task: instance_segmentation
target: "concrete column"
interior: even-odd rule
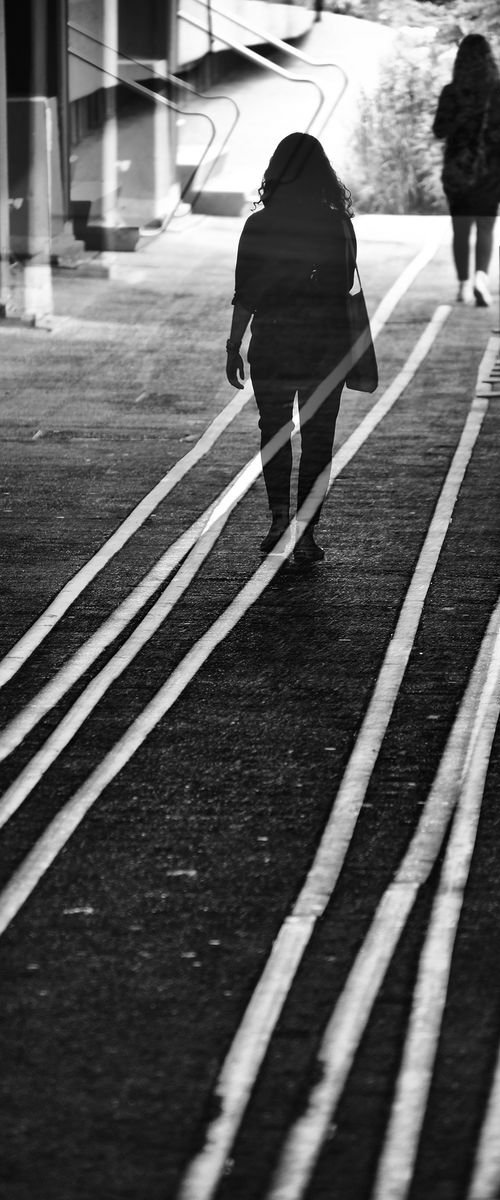
[[[167,8],[167,42],[166,49],[168,68],[171,74],[177,74],[179,66],[178,47],[178,20],[177,11],[178,5],[175,0],[166,0]]]
[[[70,170],[69,100],[68,38],[68,0],[59,0],[57,21],[58,81],[57,109],[59,128],[61,152],[61,162],[60,166],[62,189],[62,195],[64,218],[68,221],[70,209]]]
[[[118,223],[117,203],[118,173],[118,128],[116,106],[116,93],[118,69],[118,57],[117,53],[119,30],[118,0],[104,0],[103,17],[103,69],[103,86],[105,90],[105,108],[102,147],[103,210],[102,215],[104,224],[112,226]]]
[[[9,259],[10,249],[9,216],[8,163],[7,124],[6,69],[5,28],[4,0],[0,0],[0,316],[5,316],[8,295],[9,281]]]
[[[14,203],[10,210],[10,247],[24,263],[25,309],[40,314],[50,312],[52,295],[50,262],[53,256],[60,256],[71,251],[74,241],[69,221],[67,121],[67,69],[66,0],[2,0],[5,11],[7,75],[7,126],[10,196]]]
[[[137,100],[135,120],[129,119],[120,130],[120,159],[130,163],[129,169],[122,176],[121,212],[127,223],[154,228],[168,217],[178,201],[179,189],[175,168],[175,114],[151,92],[151,101]],[[120,0],[119,50],[144,63],[144,69],[127,67],[129,77],[140,80],[156,70],[160,75],[173,69],[172,59],[176,60],[176,5],[174,0],[142,0],[141,23],[137,22],[136,0]],[[135,103],[131,99],[131,112]],[[160,95],[165,90],[159,86]]]

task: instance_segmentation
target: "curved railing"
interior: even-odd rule
[[[204,162],[216,136],[216,130],[215,123],[206,113],[183,109],[171,101],[139,83],[126,79],[116,71],[95,62],[69,44],[68,52],[73,57],[93,68],[99,72],[108,76],[125,87],[134,92],[185,117],[200,117],[207,121],[211,127],[210,136],[198,161],[181,191],[179,198],[169,218],[173,215],[185,196],[190,190],[201,167]],[[195,196],[197,200],[200,188]]]
[[[121,59],[127,61],[143,70],[150,71],[152,79],[168,84],[173,84],[180,89],[207,101],[222,101],[230,105],[235,112],[230,126],[217,149],[217,154],[203,178],[203,187],[214,170],[222,154],[226,149],[240,118],[240,109],[234,98],[226,94],[208,94],[198,90],[194,86],[173,73],[160,71],[139,60],[122,50],[112,46],[89,32],[72,21],[68,21],[68,29],[78,35],[111,52]],[[180,110],[186,115],[200,115],[188,110]],[[202,159],[196,166],[194,176],[199,172]],[[195,195],[195,201],[199,195],[199,191]]]
[[[220,16],[248,32],[252,33],[263,41],[304,63],[309,66],[330,69],[341,74],[343,80],[342,87],[331,108],[316,132],[321,133],[338,105],[348,85],[348,78],[346,73],[340,65],[329,60],[321,60],[306,54],[282,39],[278,38],[255,25],[247,22],[218,6],[214,0],[210,0],[210,13]],[[194,0],[199,4],[206,10],[206,0]],[[218,33],[211,32],[214,40],[220,40]]]
[[[308,76],[298,76],[277,64],[271,62],[242,43],[230,38],[223,36],[217,31],[214,35],[214,40],[220,42],[262,68],[270,71],[295,84],[306,84],[314,87],[319,94],[319,101],[311,119],[306,129],[307,132],[314,123],[321,109],[325,103],[324,93],[317,81]],[[191,25],[204,33],[208,32],[207,28],[189,13],[179,9],[177,15]],[[251,31],[259,33],[250,27],[244,26]],[[266,38],[270,43],[272,38]]]

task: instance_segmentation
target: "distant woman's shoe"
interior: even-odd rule
[[[468,304],[473,304],[474,294],[471,280],[459,281],[457,296],[457,302]]]
[[[260,551],[266,554],[272,552],[289,525],[289,509],[284,507],[272,511],[272,522],[269,531],[260,544]]]
[[[296,563],[301,566],[306,566],[324,559],[325,553],[324,549],[315,540],[312,526],[306,526],[302,533],[298,525],[298,538],[294,550],[294,558]]]
[[[483,271],[476,271],[473,293],[477,307],[487,307],[491,305],[492,298],[488,286],[488,279],[486,273]]]

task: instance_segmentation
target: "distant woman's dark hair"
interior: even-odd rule
[[[330,163],[320,142],[310,134],[302,133],[292,133],[281,141],[272,155],[259,189],[259,199],[256,203],[268,204],[272,197],[279,194],[285,199],[287,194],[286,189],[291,188],[295,197],[299,196],[302,201],[310,205],[321,204],[352,216],[352,195],[338,177]]]
[[[481,93],[500,81],[500,74],[490,44],[484,36],[479,34],[468,34],[459,45],[453,68],[453,81],[458,88],[467,91],[477,91]]]

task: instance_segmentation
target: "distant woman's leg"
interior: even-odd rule
[[[474,284],[474,294],[477,306],[486,307],[492,302],[488,284],[488,273],[493,251],[493,234],[496,217],[497,204],[493,202],[489,207],[489,212],[477,216],[476,223],[476,237],[475,260],[476,270]]]
[[[495,193],[478,189],[475,199],[476,221],[475,270],[474,287],[474,294],[477,306],[486,307],[491,303],[491,295],[489,289],[488,273],[493,251],[493,235],[495,222],[498,210],[498,201]]]
[[[488,273],[491,261],[493,249],[493,234],[496,216],[490,215],[477,217],[477,236],[475,254],[475,262],[476,270]]]
[[[473,216],[458,212],[450,204],[453,230],[453,256],[459,283],[458,300],[472,300],[472,289],[469,281],[470,273],[470,247],[471,233],[474,220]]]

